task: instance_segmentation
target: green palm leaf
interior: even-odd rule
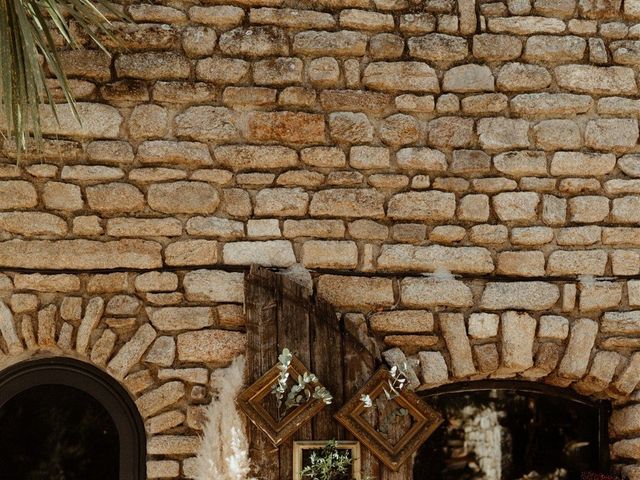
[[[72,94],[58,56],[53,34],[58,33],[65,45],[75,48],[80,47],[70,29],[71,21],[100,48],[107,52],[98,36],[102,35],[112,38],[109,28],[111,24],[106,15],[110,14],[118,18],[125,18],[106,0],[0,0],[0,121],[6,135],[15,138],[18,156],[26,150],[30,138],[34,138],[37,145],[41,145],[42,133],[39,118],[39,106],[48,102],[56,115],[55,104],[46,83],[45,64],[58,81],[62,92],[76,119],[80,121]]]

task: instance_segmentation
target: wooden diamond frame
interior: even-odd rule
[[[322,400],[312,398],[307,402],[296,407],[288,413],[280,420],[275,419],[263,406],[262,402],[271,392],[272,386],[276,383],[280,373],[278,366],[276,365],[240,394],[236,400],[236,404],[259,429],[263,431],[274,445],[278,446],[326,406]],[[297,357],[292,356],[288,371],[292,379],[297,379],[299,375],[309,371]],[[313,389],[317,386],[323,387],[321,383],[316,382],[310,385]]]
[[[374,400],[384,393],[383,388],[388,387],[388,381],[392,379],[390,372],[385,368],[380,368],[358,392],[351,398],[334,417],[389,468],[395,471],[427,440],[443,421],[442,416],[411,391],[402,389],[400,395],[392,400],[400,407],[406,409],[413,418],[413,423],[408,431],[404,433],[395,445],[391,443],[360,415],[366,410],[360,396],[367,395]]]

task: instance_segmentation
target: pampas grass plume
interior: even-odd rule
[[[250,462],[248,452],[248,441],[246,436],[245,425],[235,405],[235,399],[242,387],[245,364],[244,356],[238,356],[228,368],[216,370],[211,377],[211,384],[218,393],[212,400],[206,411],[206,420],[199,452],[197,456],[196,480],[256,480],[250,476]]]

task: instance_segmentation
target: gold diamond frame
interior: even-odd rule
[[[394,446],[368,422],[361,415],[365,408],[364,404],[361,399],[361,395],[368,395],[374,400],[384,393],[383,388],[388,387],[388,381],[393,379],[386,368],[380,368],[369,380],[342,408],[334,417],[391,470],[397,471],[404,462],[427,440],[443,421],[442,416],[411,391],[403,389],[398,397],[391,400],[407,410],[413,418],[413,424]]]
[[[285,417],[278,421],[263,407],[262,402],[271,392],[271,388],[277,381],[280,371],[277,365],[268,371],[259,379],[240,394],[236,400],[236,404],[259,429],[263,431],[274,445],[278,446],[288,438],[326,406],[322,400],[313,398],[290,411]],[[297,357],[293,356],[288,371],[291,378],[295,379],[309,371]],[[310,387],[323,386],[318,382],[314,382]]]

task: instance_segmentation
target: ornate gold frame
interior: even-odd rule
[[[323,449],[327,443],[327,440],[319,441],[312,440],[314,441],[294,441],[293,446],[293,475],[292,480],[301,480],[300,476],[303,466],[303,451],[306,449]],[[353,462],[352,465],[352,475],[353,480],[361,480],[361,450],[360,443],[356,441],[337,441],[337,445],[338,449],[350,449]]]
[[[274,445],[278,446],[325,407],[325,403],[317,399],[312,399],[289,412],[285,417],[278,421],[262,406],[261,402],[270,394],[272,385],[276,382],[280,372],[278,366],[274,366],[259,379],[240,394],[236,400],[237,405],[258,428],[264,432]],[[301,375],[309,371],[297,357],[293,356],[288,371],[292,378],[297,379]],[[313,386],[322,386],[318,381]]]
[[[351,398],[334,417],[391,470],[397,471],[400,467],[436,429],[443,421],[441,415],[412,392],[406,389],[401,390],[400,395],[392,400],[400,407],[406,409],[413,418],[413,423],[409,430],[403,434],[396,444],[392,444],[360,415],[366,409],[361,399],[361,395],[368,395],[374,400],[384,393],[383,389],[391,378],[390,372],[385,368],[380,368],[358,392]]]

